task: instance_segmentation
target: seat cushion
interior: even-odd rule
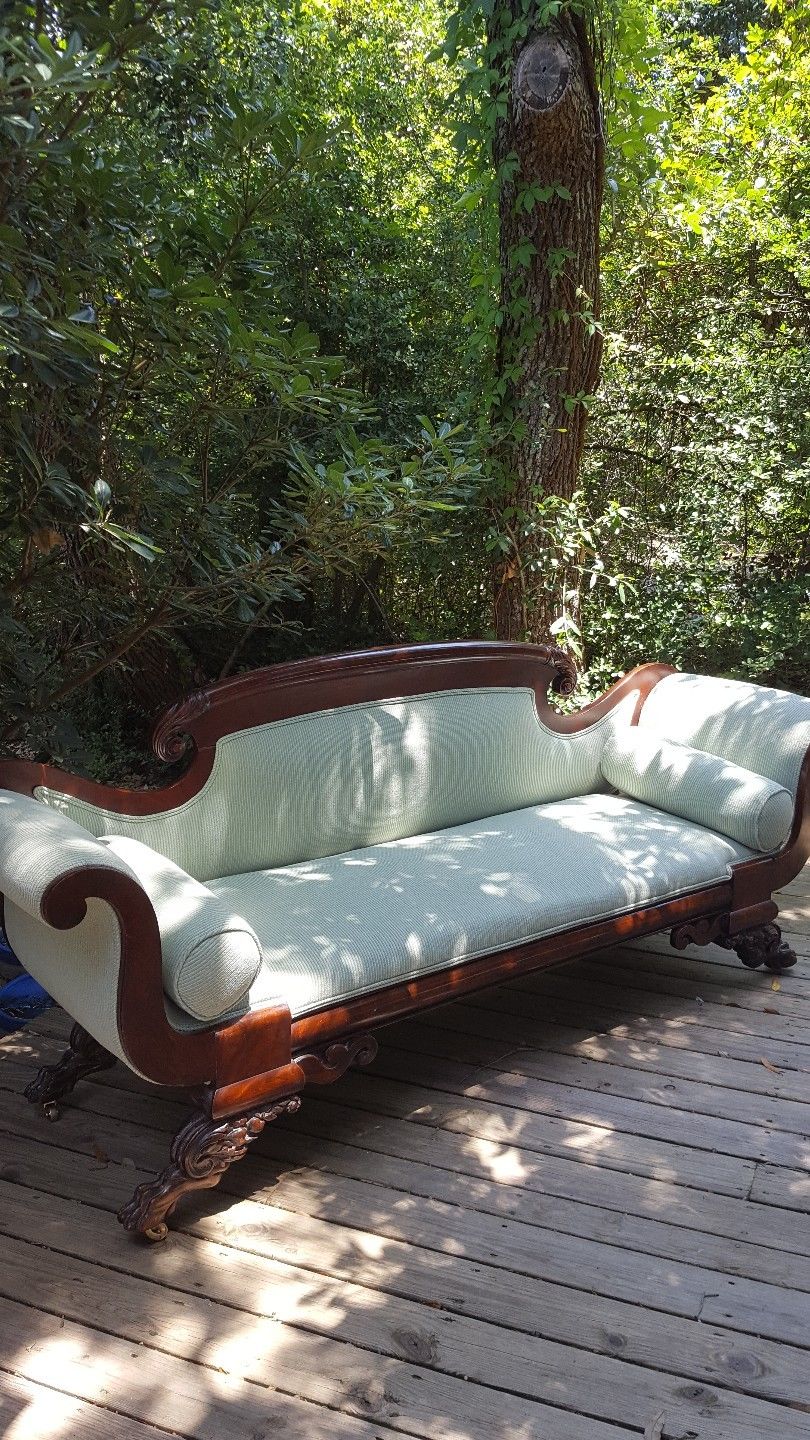
[[[650,731],[628,726],[609,737],[602,755],[602,773],[622,793],[718,831],[759,852],[773,852],[784,844],[790,833],[795,806],[790,792],[775,782],[727,760],[691,747],[662,739]]]
[[[749,849],[723,836],[620,795],[595,794],[519,810],[429,834],[369,847],[326,859],[210,881],[209,888],[250,923],[260,940],[265,962],[249,995],[251,1007],[281,995],[296,1015],[457,962],[700,887],[727,878],[730,865],[752,857]]]

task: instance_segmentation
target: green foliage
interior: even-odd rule
[[[618,193],[606,218],[604,276],[610,345],[590,433],[585,489],[594,498],[618,499],[629,513],[623,563],[636,582],[636,596],[626,607],[586,603],[584,619],[594,678],[600,682],[647,653],[688,666],[759,678],[806,690],[810,677],[807,582],[810,554],[810,387],[807,362],[810,294],[807,148],[810,33],[794,9],[741,3],[713,6],[664,5],[652,11],[649,44],[660,56],[656,70],[624,61],[624,83],[666,118],[647,139],[644,165],[623,149],[612,152]]]
[[[578,489],[569,499],[550,494],[539,498],[530,512],[512,507],[501,508],[486,537],[486,551],[509,557],[528,553],[531,557],[520,569],[521,582],[530,584],[536,572],[543,577],[546,588],[557,600],[559,613],[550,628],[551,635],[581,663],[585,659],[584,640],[581,624],[582,592],[586,587],[593,604],[596,599],[609,609],[615,595],[622,608],[635,589],[633,579],[615,569],[617,537],[621,537],[630,512],[610,499],[601,513],[592,512],[584,492]]]
[[[300,47],[315,21],[296,36],[277,12],[260,72],[246,73],[239,60],[246,14],[153,0],[141,15],[123,0],[108,12],[48,12],[46,32],[35,33],[27,6],[8,11],[1,37],[0,123],[5,133],[0,210],[2,229],[0,348],[5,357],[0,407],[3,548],[0,650],[5,736],[63,754],[76,750],[84,690],[102,676],[114,708],[127,697],[127,668],[154,663],[158,634],[181,679],[235,665],[258,630],[291,629],[307,591],[334,572],[361,573],[376,553],[408,552],[425,534],[436,540],[474,488],[478,469],[457,429],[435,428],[399,397],[413,440],[374,439],[370,394],[344,360],[326,354],[306,320],[318,303],[292,286],[282,260],[307,225],[322,234],[346,194],[344,125],[338,116],[331,141],[312,88],[316,66]],[[262,29],[257,11],[249,17],[252,44]],[[203,624],[208,630],[203,651],[193,632]]]
[[[580,655],[592,691],[645,657],[807,687],[808,481],[810,477],[810,27],[801,9],[780,0],[639,0],[586,11],[595,27],[608,147],[603,230],[606,352],[599,394],[567,397],[592,411],[580,493],[495,520],[492,415],[502,397],[493,365],[500,322],[497,187],[487,152],[502,97],[487,0],[452,8],[431,0],[294,0],[259,6],[147,0],[4,6],[0,35],[0,727],[7,747],[68,760],[111,778],[130,773],[150,716],[185,690],[232,668],[345,645],[490,633],[492,560],[514,527],[533,536],[535,558],[557,600],[555,631]],[[517,198],[527,216],[552,197],[523,186]],[[529,239],[505,259],[517,277],[533,258]],[[512,24],[529,25],[522,0]]]

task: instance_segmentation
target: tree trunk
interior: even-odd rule
[[[498,124],[493,157],[502,179],[500,194],[501,325],[497,361],[502,397],[498,407],[504,438],[497,449],[503,488],[498,499],[502,532],[510,536],[510,550],[499,560],[494,577],[496,634],[503,639],[544,639],[560,605],[550,577],[533,568],[532,516],[545,495],[569,498],[576,489],[588,412],[583,400],[594,392],[600,371],[601,335],[596,324],[599,312],[599,225],[605,164],[599,102],[592,52],[582,20],[567,10],[551,26],[529,33],[506,59],[510,67],[507,116]],[[510,23],[511,11],[503,5],[503,22]]]

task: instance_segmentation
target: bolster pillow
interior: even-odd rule
[[[622,793],[734,839],[754,851],[773,852],[785,844],[791,829],[794,805],[792,795],[780,785],[718,756],[661,738],[651,732],[629,727],[610,735],[603,750],[602,771],[606,780]]]
[[[103,836],[97,841],[125,862],[147,894],[155,910],[161,937],[164,991],[188,1014],[201,1021],[214,1021],[231,1011],[244,997],[259,973],[263,956],[257,936],[249,924],[203,884],[194,879],[174,863],[138,840],[121,836]]]

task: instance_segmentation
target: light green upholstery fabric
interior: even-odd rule
[[[237,1005],[255,979],[263,961],[258,941],[250,926],[218,898],[165,859],[133,840],[94,838],[68,818],[30,798],[0,790],[0,892],[4,897],[4,920],[9,942],[23,965],[48,992],[105,1047],[124,1060],[117,1025],[117,996],[121,932],[114,911],[102,900],[88,899],[86,918],[69,930],[56,930],[41,919],[40,903],[47,886],[62,873],[85,865],[116,870],[139,883],[155,907],[162,942],[164,987],[168,995],[196,1020],[210,1021]]]
[[[602,754],[602,770],[607,781],[622,793],[721,833],[761,853],[778,850],[789,837],[795,802],[789,791],[772,781],[721,758],[690,747],[662,739],[650,731],[631,727],[610,736]]]
[[[652,690],[641,711],[638,727],[668,739],[692,746],[728,760],[784,786],[795,797],[801,765],[810,743],[810,699],[795,694],[748,683],[689,674],[675,674],[660,681]]]
[[[9,942],[23,965],[48,992],[105,1047],[123,1059],[116,1019],[118,975],[120,959],[120,933],[117,919],[108,905],[101,900],[88,900],[86,918],[70,931],[55,930],[40,918],[40,903],[49,884],[65,871],[85,866],[109,868],[132,876],[125,863],[67,817],[48,810],[30,797],[3,790],[0,794],[0,892],[4,897],[4,923]]]
[[[13,903],[5,902],[4,923],[10,945],[24,966],[73,1019],[77,1020],[106,1049],[129,1065],[123,1051],[117,1025],[117,997],[121,947],[120,930],[114,913],[104,901],[89,899],[85,918],[78,926],[64,931],[54,929]]]
[[[612,726],[627,724],[636,698],[630,695],[615,711],[587,730],[564,737],[540,723],[531,689],[493,687],[440,693],[338,708],[268,724],[227,736],[218,743],[213,770],[204,788],[184,805],[158,816],[122,816],[42,787],[37,795],[97,835],[125,835],[141,840],[199,880],[293,863],[464,823],[484,816],[593,791],[601,786],[600,762],[603,743]]]
[[[722,836],[622,796],[594,794],[504,814],[465,825],[279,869],[237,875],[210,882],[210,890],[248,919],[263,946],[265,964],[250,993],[251,1007],[282,995],[296,1016],[334,1001],[581,923],[620,912],[727,878],[730,865],[751,857],[751,850]]]
[[[186,1029],[282,996],[297,1015],[358,993],[722,880],[755,849],[702,825],[621,795],[603,794],[602,753],[609,735],[627,731],[636,696],[584,732],[562,737],[540,723],[531,690],[486,688],[351,706],[260,726],[222,739],[208,783],[192,800],[161,816],[122,816],[44,789],[39,795],[53,810],[12,794],[0,810],[0,876],[10,940],[31,973],[113,1053],[122,1054],[114,1021],[120,944],[116,919],[104,902],[89,901],[86,920],[69,932],[54,932],[39,919],[39,898],[50,879],[75,864],[106,864],[135,877],[154,898],[166,952],[181,957],[167,981],[169,1013]],[[658,683],[641,712],[641,733],[695,747],[795,791],[801,761],[810,741],[810,700],[750,685],[677,674]],[[246,978],[255,962],[254,931],[264,957],[249,991]],[[225,917],[211,924],[213,902]],[[167,861],[186,872],[178,881]]]
[[[232,907],[164,857],[138,841],[123,837],[101,837],[99,843],[117,856],[131,869],[155,908],[161,939],[163,984],[165,992],[192,1017],[206,1022],[216,1018],[235,1007],[255,981],[262,963],[262,952],[254,931]]]
[[[10,901],[39,918],[42,898],[49,885],[66,871],[86,866],[100,866],[132,876],[126,864],[103,847],[77,823],[62,814],[49,810],[31,797],[0,789],[0,892]]]

